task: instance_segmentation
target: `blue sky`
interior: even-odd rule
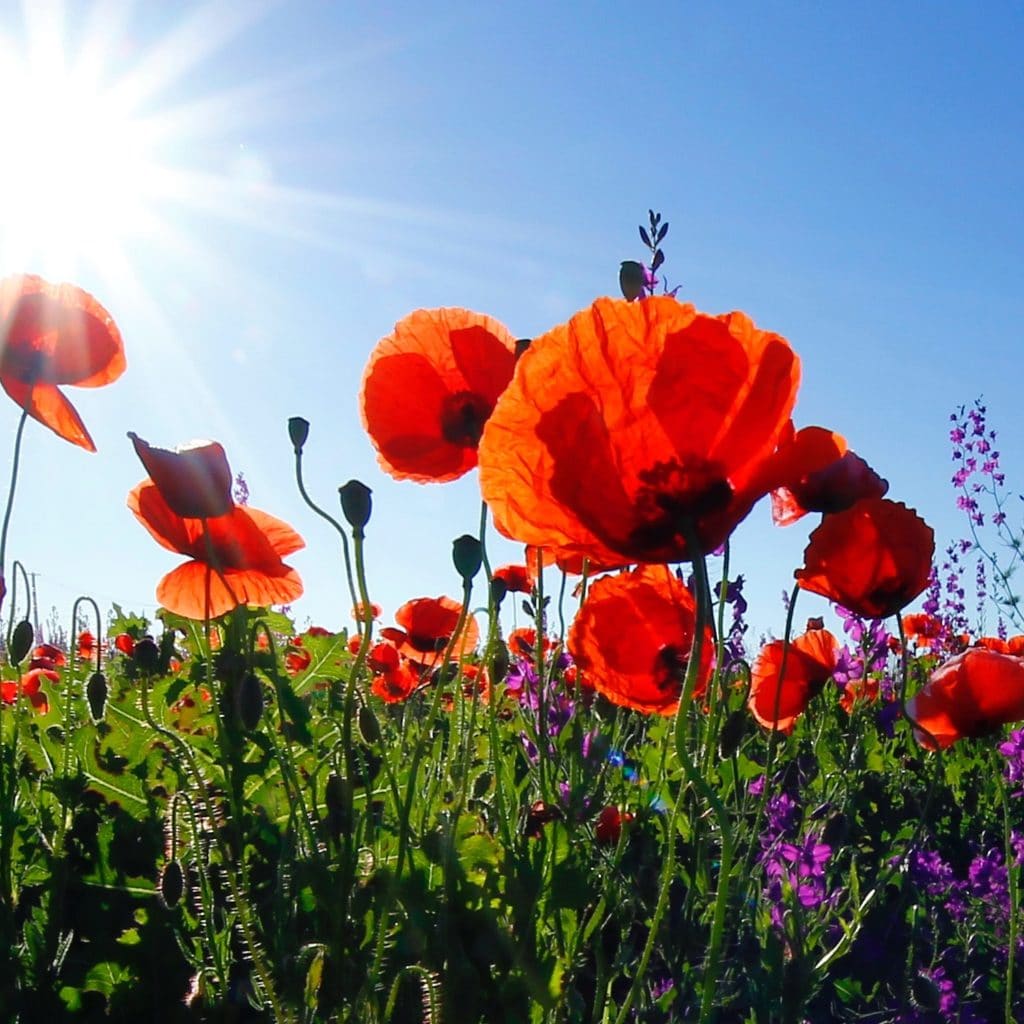
[[[176,564],[125,510],[124,495],[144,476],[124,433],[169,446],[198,436],[218,438],[248,482],[252,504],[293,523],[309,546],[291,559],[307,584],[295,618],[337,628],[350,610],[333,535],[302,505],[294,486],[286,419],[301,414],[313,423],[305,465],[310,492],[333,508],[338,485],[355,476],[375,489],[368,558],[372,593],[389,614],[407,598],[457,592],[449,542],[477,525],[476,475],[445,487],[394,483],[379,471],[359,424],[356,397],[366,355],[399,318],[417,307],[460,305],[492,314],[520,337],[538,334],[615,288],[619,260],[644,256],[635,227],[653,206],[670,222],[665,275],[681,296],[709,313],[737,309],[788,338],[804,363],[796,422],[835,428],[891,482],[890,496],[914,506],[935,527],[940,549],[964,530],[949,482],[948,416],[952,408],[984,394],[1012,489],[1024,481],[1020,384],[1024,76],[1017,52],[1024,16],[1020,4],[673,4],[649,9],[599,3],[423,4],[72,4],[0,3],[0,39],[51,33],[72,65],[84,51],[100,53],[98,76],[133,107],[158,168],[143,214],[116,218],[97,244],[3,252],[0,270],[70,279],[94,292],[116,317],[125,338],[129,371],[110,389],[69,392],[100,448],[92,457],[29,424],[9,550],[37,574],[43,617],[54,604],[65,619],[78,592],[151,614],[158,577]],[[782,630],[781,592],[790,585],[811,525],[774,529],[765,502],[734,537],[734,566],[746,576],[757,628]],[[0,438],[8,431],[7,465],[19,411],[0,405]],[[85,143],[67,155],[71,168],[98,158]],[[825,602],[808,596],[801,611],[819,615]],[[497,563],[517,558],[511,546],[492,554]]]

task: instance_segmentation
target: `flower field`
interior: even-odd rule
[[[0,544],[0,587],[6,635],[0,685],[0,946],[0,1018],[13,1021],[522,1022],[784,1024],[833,1021],[978,1024],[1024,1020],[1024,617],[1012,585],[1022,541],[982,403],[952,413],[953,488],[969,534],[940,553],[925,518],[828,425],[794,424],[802,363],[787,341],[740,313],[704,314],[660,282],[667,225],[654,212],[640,232],[651,258],[621,265],[621,298],[601,298],[533,340],[517,339],[491,316],[456,308],[414,311],[368,351],[357,402],[382,469],[414,490],[478,473],[480,533],[454,538],[448,594],[410,597],[389,621],[375,604],[372,489],[353,479],[328,503],[306,491],[302,459],[319,441],[306,419],[288,421],[296,484],[310,513],[336,528],[353,617],[350,630],[299,629],[283,610],[303,594],[289,556],[304,546],[301,529],[249,505],[216,441],[165,449],[129,433],[146,478],[127,495],[127,507],[168,556],[155,621],[80,597],[64,645],[34,634],[27,572],[8,552],[8,532],[39,496],[14,492],[27,420],[91,452],[91,436],[61,387],[113,385],[126,366],[125,341],[99,298],[28,275],[0,282],[0,384],[21,410]],[[757,638],[746,621],[745,567],[730,559],[731,534],[752,513],[808,537],[774,636]],[[521,561],[499,567],[487,553],[497,534],[521,544]],[[966,604],[969,585],[998,620],[989,634]]]

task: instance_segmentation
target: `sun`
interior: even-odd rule
[[[136,109],[127,90],[101,78],[101,64],[83,53],[77,63],[71,62],[55,38],[20,53],[13,39],[0,35],[0,95],[6,96],[4,119],[5,153],[0,165],[0,256],[6,266],[37,266],[71,270],[113,246],[124,245],[130,235],[146,226],[162,175],[154,131]]]

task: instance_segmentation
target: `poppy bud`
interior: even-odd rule
[[[301,454],[304,445],[307,439],[310,425],[308,421],[301,417],[291,417],[288,421],[288,432],[296,455]]]
[[[493,781],[493,777],[490,773],[485,771],[476,777],[473,784],[473,798],[480,800],[485,796],[489,790]]]
[[[491,598],[496,608],[500,608],[501,604],[508,592],[508,588],[506,582],[502,579],[498,577],[493,577],[490,583],[490,588]]]
[[[155,672],[159,663],[159,648],[151,636],[145,636],[135,644],[133,655],[134,660],[138,668],[147,673]]]
[[[252,731],[258,726],[264,710],[264,698],[263,687],[259,679],[255,674],[250,672],[243,676],[234,690],[235,702],[235,709],[238,719],[245,730]]]
[[[623,261],[620,266],[619,279],[620,289],[624,298],[632,302],[643,294],[645,282],[644,269],[640,263],[635,261]]]
[[[170,860],[165,865],[160,874],[158,889],[161,901],[169,909],[177,905],[184,893],[184,873],[180,864],[177,860]]]
[[[933,1012],[940,1008],[941,991],[932,978],[924,974],[917,974],[911,984],[911,991],[914,1003],[922,1010]]]
[[[107,683],[103,672],[94,672],[87,681],[86,694],[91,716],[94,722],[98,722],[103,719],[108,692]]]
[[[735,754],[743,740],[747,731],[748,713],[744,710],[736,710],[727,717],[721,729],[719,736],[719,752],[722,759],[730,758]]]
[[[369,706],[364,704],[359,708],[358,715],[358,724],[360,732],[364,741],[369,745],[373,744],[379,741],[381,737],[381,732],[379,723],[373,711]]]
[[[515,358],[517,362],[525,353],[532,342],[532,339],[526,338],[515,340]]]
[[[347,521],[355,531],[360,532],[364,529],[370,518],[372,508],[371,489],[358,480],[351,480],[339,489],[339,493],[342,509]]]
[[[482,547],[478,539],[470,535],[462,535],[453,542],[453,559],[455,567],[465,582],[471,581],[478,573],[482,564]]]
[[[19,664],[26,656],[34,643],[34,629],[32,623],[27,620],[22,620],[14,627],[9,649],[9,656],[12,664]]]
[[[490,655],[491,676],[495,684],[502,682],[507,674],[510,661],[508,649],[504,643],[496,642],[491,650]]]
[[[352,784],[348,779],[332,774],[327,781],[325,789],[325,802],[328,814],[328,826],[332,835],[336,838],[351,831],[352,823],[352,812],[354,793]]]

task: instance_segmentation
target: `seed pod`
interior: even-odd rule
[[[249,732],[256,729],[262,717],[265,702],[262,684],[257,676],[251,672],[244,675],[234,689],[235,703],[235,710],[242,727]]]
[[[491,676],[495,684],[502,682],[507,674],[509,667],[509,653],[505,644],[498,641],[490,651]]]
[[[475,799],[481,799],[486,795],[490,788],[493,780],[492,776],[489,772],[484,771],[474,779],[472,794]]]
[[[325,790],[325,802],[327,809],[327,821],[330,832],[335,839],[352,831],[354,788],[349,779],[333,774],[328,778]]]
[[[722,759],[730,758],[735,754],[742,742],[747,732],[748,714],[745,710],[736,710],[728,716],[722,726],[719,736],[719,752]]]
[[[9,649],[10,660],[12,664],[18,664],[25,658],[31,648],[34,641],[34,629],[32,623],[27,620],[22,620],[14,628]]]
[[[175,907],[181,899],[184,893],[185,879],[183,870],[180,864],[175,858],[165,864],[160,874],[158,889],[161,901],[169,909]]]
[[[86,688],[86,694],[91,716],[94,722],[98,722],[103,719],[108,693],[108,688],[105,676],[102,672],[95,672],[89,678]]]
[[[911,984],[911,992],[913,1001],[920,1009],[931,1012],[937,1011],[940,1007],[941,993],[934,980],[925,974],[917,974]]]

